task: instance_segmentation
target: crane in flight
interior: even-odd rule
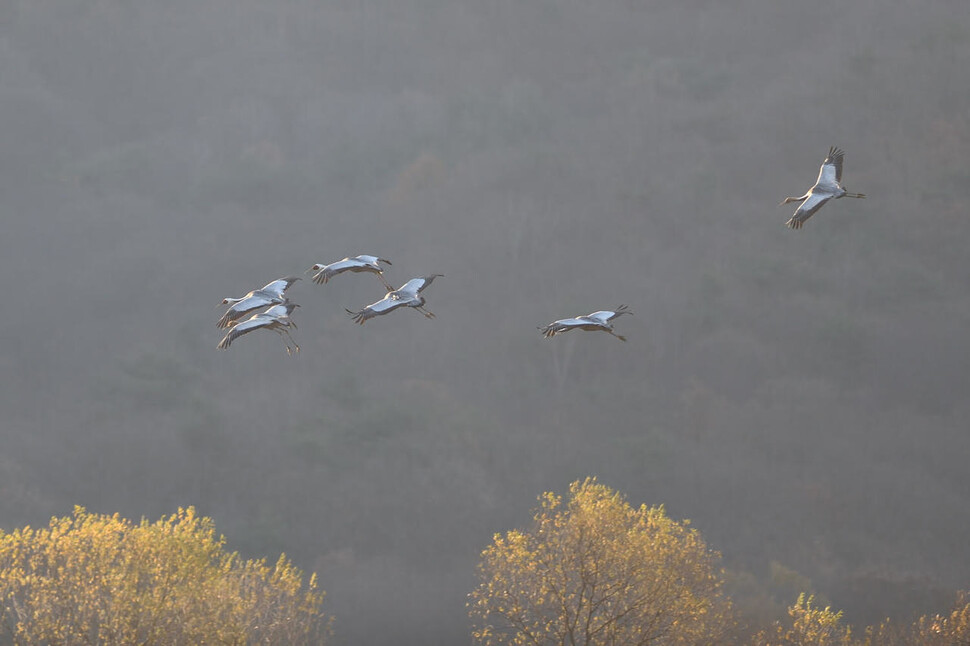
[[[259,289],[251,291],[241,298],[224,298],[221,304],[231,306],[216,324],[218,328],[228,328],[247,313],[258,308],[280,304],[285,301],[284,294],[300,277],[289,276],[273,281]]]
[[[784,199],[779,206],[794,202],[801,202],[791,218],[786,223],[789,228],[800,229],[804,223],[808,219],[826,203],[830,200],[844,197],[865,198],[865,194],[848,192],[841,184],[844,152],[833,145],[829,151],[828,155],[821,165],[819,175],[815,184],[805,195],[798,197],[791,196]]]
[[[258,329],[269,329],[278,333],[283,340],[288,354],[299,352],[300,348],[289,333],[289,328],[296,329],[296,325],[290,317],[294,309],[300,305],[287,300],[250,317],[250,318],[231,327],[228,332],[218,345],[218,349],[228,349],[234,340],[241,336]]]
[[[615,333],[612,321],[622,315],[632,313],[626,305],[620,305],[614,310],[606,310],[596,311],[584,316],[557,320],[547,325],[538,327],[544,337],[549,338],[573,329],[579,329],[593,331],[604,331],[623,341],[627,341],[624,336]]]
[[[311,279],[318,284],[325,284],[333,277],[347,271],[357,273],[365,272],[375,274],[382,282],[388,292],[393,291],[393,287],[383,278],[383,268],[380,263],[392,264],[389,260],[371,255],[360,255],[350,258],[346,258],[330,264],[315,264],[304,273],[316,272]]]
[[[399,288],[389,292],[380,300],[365,307],[358,311],[346,310],[354,321],[362,325],[368,320],[377,316],[385,315],[401,307],[407,307],[414,308],[428,318],[436,318],[433,313],[424,308],[426,300],[420,293],[432,283],[435,278],[443,276],[442,274],[432,274],[427,276],[413,278]]]

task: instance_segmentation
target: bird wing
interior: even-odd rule
[[[290,301],[286,301],[285,303],[274,305],[261,313],[263,316],[280,317],[289,317],[295,309],[299,305]]]
[[[813,193],[799,205],[792,217],[786,224],[791,228],[796,229],[800,229],[806,220],[808,219],[828,201],[832,198],[831,194]]]
[[[364,271],[374,272],[378,274],[382,274],[382,268],[377,264],[380,259],[375,256],[363,255],[359,255],[352,258],[345,258],[324,267],[315,274],[312,279],[315,282],[322,284],[327,282],[334,276],[349,271],[359,272]]]
[[[225,328],[230,326],[232,322],[237,320],[252,310],[277,304],[278,300],[267,296],[255,295],[246,298],[232,305],[220,319],[216,325],[220,328]]]
[[[421,291],[425,287],[427,282],[425,278],[421,277],[422,278],[414,278],[408,281],[394,292],[397,293],[415,295]]]
[[[444,276],[441,274],[433,274],[421,277],[413,280],[421,281],[421,283],[417,290],[417,294],[421,292],[426,288],[438,277]]]
[[[377,264],[382,262],[392,266],[391,262],[383,258],[371,255],[362,254],[355,257],[355,260],[357,260],[364,264],[369,264],[378,267],[380,266]]]
[[[443,276],[442,274],[433,274],[429,275],[413,278],[407,282],[395,291],[401,293],[406,293],[415,296],[429,286],[433,282],[435,278]]]
[[[366,307],[375,315],[382,315],[401,307],[407,306],[415,300],[414,298],[396,298],[386,297]]]
[[[599,311],[593,312],[587,315],[583,318],[603,323],[605,323],[612,319],[615,315],[615,312],[607,310],[608,311]]]
[[[614,315],[610,317],[610,321],[611,320],[620,316],[623,314],[628,314],[633,315],[628,306],[624,304],[620,304],[614,311]]]
[[[606,320],[594,317],[591,315],[583,316],[577,318],[581,323],[580,327],[591,325],[598,328],[608,329],[612,329],[612,325]]]
[[[597,311],[587,315],[587,319],[593,319],[605,323],[611,321],[619,316],[623,314],[632,314],[626,305],[620,305],[614,310]]]
[[[362,263],[356,258],[346,258],[328,265],[323,268],[335,275],[352,267],[358,266]]]
[[[351,315],[354,321],[363,324],[365,321],[374,317],[386,314],[398,308],[407,306],[416,299],[410,298],[395,298],[390,293],[384,298],[371,304],[356,312],[347,309],[346,311]]]
[[[816,186],[839,186],[841,182],[842,171],[844,155],[843,151],[834,146],[831,147],[828,155],[821,166]]]
[[[271,325],[276,321],[276,317],[269,317],[260,314],[252,317],[232,327],[218,345],[218,349],[227,349],[235,339],[254,330]]]
[[[555,335],[586,324],[587,323],[580,318],[570,318],[557,320],[545,326],[540,326],[539,329],[547,338]]]
[[[316,273],[313,276],[311,280],[316,283],[320,284],[324,284],[328,282],[331,276],[331,272],[327,266],[325,266]]]
[[[323,266],[311,279],[318,284],[326,284],[332,277],[360,265],[354,259],[344,258],[345,259]]]
[[[290,286],[300,278],[290,276],[272,281],[260,290],[281,297]]]

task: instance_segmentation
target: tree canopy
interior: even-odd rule
[[[473,637],[479,644],[562,644],[575,645],[622,644],[631,645],[711,643],[729,625],[730,605],[721,590],[723,582],[718,566],[719,554],[709,550],[699,533],[687,524],[669,519],[663,507],[632,507],[616,492],[590,478],[572,483],[567,501],[552,493],[542,494],[530,529],[495,535],[492,544],[483,551],[479,571],[480,585],[470,594],[469,611],[474,625]]]
[[[321,644],[329,634],[330,620],[320,611],[325,592],[317,589],[315,574],[303,585],[303,575],[283,554],[273,566],[262,560],[245,560],[225,549],[225,537],[217,536],[211,519],[197,516],[191,507],[152,523],[143,519],[138,525],[116,515],[97,515],[77,506],[72,517],[53,518],[46,529],[25,528],[0,535],[0,624],[15,645],[120,644],[253,644],[258,643]]]
[[[867,627],[862,638],[854,638],[850,627],[842,623],[842,612],[833,610],[828,606],[821,608],[813,604],[814,598],[810,595],[800,594],[796,602],[788,608],[788,618],[786,622],[776,622],[772,628],[760,631],[752,640],[752,646],[965,646],[970,643],[970,593],[960,591],[946,614],[923,615],[908,626],[892,622],[888,618],[877,626]]]

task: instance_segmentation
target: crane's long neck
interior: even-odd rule
[[[781,206],[792,202],[801,202],[807,199],[812,193],[808,192],[802,196],[797,197],[793,196],[787,197],[782,201]]]

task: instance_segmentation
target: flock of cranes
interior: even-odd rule
[[[287,290],[301,277],[289,276],[274,281],[239,298],[224,298],[221,304],[230,306],[218,322],[217,327],[229,330],[218,345],[218,349],[228,349],[234,340],[243,335],[258,329],[272,330],[279,334],[283,341],[288,354],[299,352],[300,348],[290,335],[290,329],[297,329],[291,316],[297,305],[286,296]],[[383,315],[402,307],[414,308],[428,318],[435,318],[434,314],[425,308],[425,298],[420,294],[442,273],[413,278],[395,290],[384,277],[382,263],[391,266],[391,262],[381,257],[369,255],[359,255],[329,264],[315,264],[304,273],[314,272],[312,281],[319,284],[325,284],[335,276],[347,272],[376,274],[387,292],[382,299],[357,311],[346,310],[354,321],[362,325],[369,319]],[[245,320],[238,322],[245,314],[261,308],[267,308]]]
[[[274,281],[239,298],[225,298],[221,304],[230,306],[216,325],[228,331],[217,347],[227,350],[235,339],[257,329],[268,329],[280,334],[288,354],[299,352],[300,348],[290,334],[290,329],[297,329],[290,315],[299,305],[289,300],[285,293],[300,277],[288,276]],[[356,311],[346,310],[354,322],[363,325],[367,320],[387,314],[399,308],[413,308],[431,320],[436,316],[425,307],[426,301],[422,293],[440,274],[432,274],[411,279],[396,290],[384,277],[384,265],[393,265],[389,260],[373,255],[359,255],[328,264],[315,264],[304,273],[315,272],[311,279],[318,284],[325,284],[334,277],[345,272],[375,274],[387,292],[383,298]],[[841,184],[844,152],[833,145],[821,166],[818,178],[812,188],[802,196],[785,198],[780,205],[796,202],[801,202],[793,215],[786,223],[789,228],[798,229],[828,201],[844,197],[865,198],[865,194],[848,192]],[[574,329],[605,332],[625,342],[625,337],[615,332],[612,322],[624,314],[633,314],[625,304],[613,310],[599,310],[586,315],[556,320],[538,328],[546,339]],[[267,309],[240,321],[245,314],[263,308]]]
[[[218,345],[218,349],[228,349],[236,338],[257,329],[271,329],[278,333],[283,339],[288,354],[299,351],[299,347],[289,334],[289,328],[297,329],[290,316],[295,308],[299,306],[285,297],[285,293],[300,277],[289,276],[274,281],[259,289],[251,291],[241,298],[225,298],[221,303],[231,305],[217,323],[218,328],[229,328],[228,332]],[[265,311],[255,314],[244,321],[235,323],[247,313],[268,306]]]

